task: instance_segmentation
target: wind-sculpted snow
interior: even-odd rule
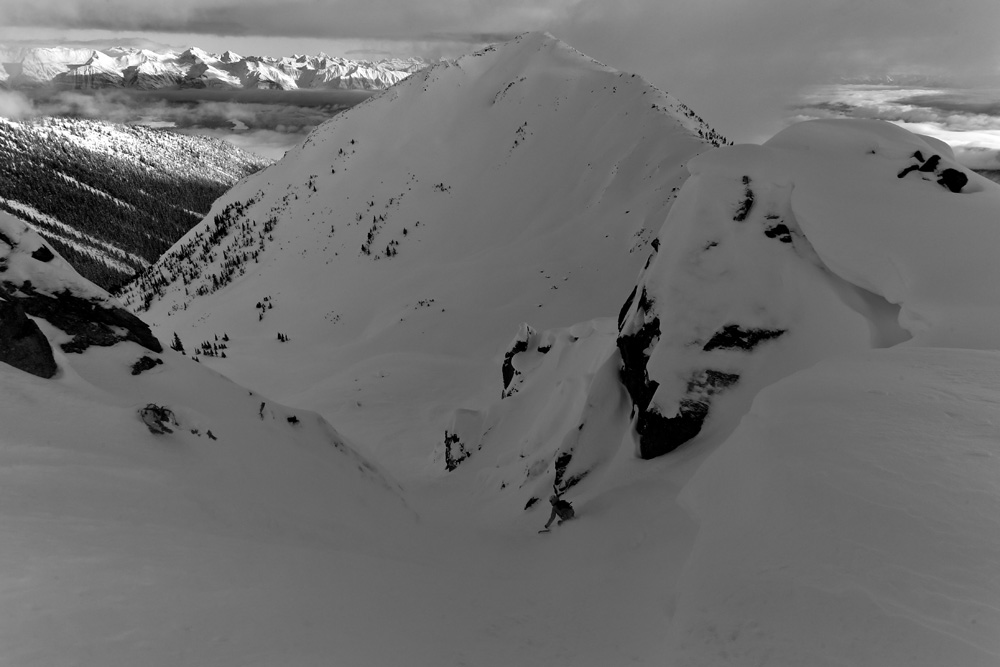
[[[1000,189],[972,173],[945,180],[936,173],[961,169],[951,159],[951,149],[884,123],[824,121],[795,125],[762,146],[739,146],[700,156],[688,164],[692,173],[660,235],[660,250],[636,287],[642,298],[630,304],[622,319],[619,345],[624,360],[623,379],[638,410],[636,428],[640,457],[665,454],[698,435],[708,420],[731,428],[756,391],[784,375],[839,353],[902,343],[992,347],[1000,344],[994,324],[1000,301],[995,289],[993,253],[1000,243],[995,219],[1000,206]],[[941,257],[963,257],[958,275]],[[919,167],[901,175],[911,163]]]
[[[680,590],[670,627],[666,664],[721,667],[765,664],[777,667],[808,665],[996,665],[1000,660],[1000,496],[997,485],[1000,457],[995,424],[1000,359],[996,352],[920,348],[872,351],[821,363],[763,390],[740,426],[695,475],[679,497],[701,525],[691,556],[680,574]]]
[[[994,349],[1000,345],[1000,293],[995,288],[1000,270],[995,259],[1000,237],[996,211],[1000,210],[1000,186],[956,164],[951,149],[937,140],[913,135],[890,124],[859,121],[817,121],[788,128],[764,145],[781,159],[795,186],[790,202],[802,229],[825,265],[838,276],[901,307],[899,322],[914,338],[913,344]],[[942,176],[950,169],[967,179],[957,193],[948,186],[962,180],[955,177],[943,183]],[[922,163],[921,170],[898,177],[909,166]]]

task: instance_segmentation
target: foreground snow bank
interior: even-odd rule
[[[677,665],[955,665],[1000,665],[1000,489],[1000,457],[996,406],[1000,398],[1000,353],[931,349],[879,350],[825,362],[763,390],[739,428],[697,473],[681,495],[702,526],[684,572],[670,634]]]

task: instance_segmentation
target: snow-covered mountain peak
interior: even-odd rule
[[[243,59],[243,57],[230,50],[226,50],[220,57],[220,61],[227,63],[233,63],[238,62]]]
[[[685,106],[636,77],[598,65],[545,34],[531,34],[453,61],[436,64],[326,123],[277,164],[242,183],[216,204],[212,212],[123,295],[158,326],[187,338],[226,321],[246,332],[244,349],[230,354],[226,372],[251,385],[267,376],[271,387],[298,393],[330,384],[400,347],[416,352],[417,365],[393,377],[399,391],[419,377],[440,374],[443,366],[470,365],[469,385],[457,384],[434,398],[447,411],[473,393],[493,395],[491,359],[501,354],[520,321],[543,327],[567,325],[616,311],[648,255],[649,246],[687,175],[685,161],[723,141]],[[414,448],[405,456],[427,456],[445,428],[447,417],[419,429],[425,455]],[[310,372],[284,376],[271,367],[280,357],[288,368],[310,366]],[[374,420],[394,429],[404,416],[387,414]],[[288,335],[292,342],[281,344],[276,334]]]

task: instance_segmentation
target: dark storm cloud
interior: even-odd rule
[[[437,40],[475,43],[504,40],[553,16],[550,10],[525,0],[493,3],[483,0],[440,0],[431,4],[403,0],[314,0],[291,2],[216,0],[175,0],[169,3],[147,0],[13,0],[0,7],[0,23],[51,27],[155,32],[200,33],[237,36],[291,36],[321,38],[352,38],[401,39],[417,41]]]

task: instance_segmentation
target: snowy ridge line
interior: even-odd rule
[[[70,183],[87,191],[107,199],[123,207],[136,211],[136,207],[113,196],[105,192],[81,182],[74,178],[62,172],[56,172],[58,176]]]
[[[113,245],[84,233],[60,221],[53,217],[40,212],[29,205],[13,200],[0,197],[0,202],[44,224],[62,231],[67,236],[59,236],[54,231],[44,232],[33,225],[39,233],[43,233],[80,249],[86,246],[92,248],[86,253],[111,263],[115,261],[100,254],[99,249],[105,252],[135,263],[144,269],[151,264],[141,257],[123,250]],[[135,266],[127,266],[127,272],[132,274],[136,272]]]

